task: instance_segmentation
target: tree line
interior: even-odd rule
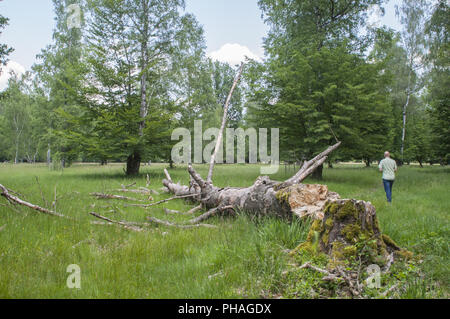
[[[335,161],[362,160],[368,165],[389,149],[399,162],[410,162],[447,164],[450,158],[448,84],[449,79],[448,8],[447,1],[404,0],[397,8],[397,15],[403,27],[401,32],[367,23],[369,9],[383,5],[383,0],[258,0],[264,22],[271,28],[264,39],[265,57],[263,62],[247,61],[243,77],[230,104],[228,125],[232,127],[280,128],[280,160],[299,161],[307,158],[337,141],[342,141],[342,147],[328,160],[330,167]],[[195,120],[203,120],[203,129],[220,126],[222,108],[235,75],[235,66],[211,60],[207,55],[203,29],[194,16],[183,11],[186,3],[182,0],[53,0],[56,24],[52,43],[42,50],[33,69],[22,76],[11,76],[6,89],[0,93],[0,160],[35,162],[45,161],[49,155],[55,164],[66,166],[75,161],[119,161],[127,163],[125,172],[130,175],[137,174],[142,161],[171,161],[171,133],[175,127],[193,128]],[[80,27],[72,27],[66,23],[71,12],[66,9],[74,3],[81,8]],[[0,66],[5,65],[12,48],[0,43]],[[8,25],[8,19],[0,15],[0,32]]]

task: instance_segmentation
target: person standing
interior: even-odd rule
[[[384,155],[384,159],[380,161],[379,166],[379,170],[383,173],[382,178],[384,187],[386,194],[387,200],[390,204],[392,201],[392,190],[395,179],[395,172],[398,170],[396,162],[392,159],[390,158],[390,154],[387,150]]]

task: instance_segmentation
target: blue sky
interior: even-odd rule
[[[207,52],[214,58],[232,63],[236,63],[244,54],[253,57],[263,57],[262,40],[268,29],[264,24],[256,0],[186,0],[186,11],[193,13],[204,28],[207,45]],[[0,13],[10,19],[10,23],[0,37],[0,43],[5,43],[15,48],[15,52],[10,55],[10,68],[20,72],[28,70],[35,61],[35,57],[44,47],[52,42],[52,32],[54,25],[52,0],[0,0]],[[386,24],[399,30],[400,26],[395,16],[394,5],[401,0],[390,0],[386,7],[386,15],[381,19],[381,23]],[[5,71],[0,80],[0,90],[2,89],[6,80]]]

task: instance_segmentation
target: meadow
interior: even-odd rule
[[[161,192],[164,164],[155,164],[141,167],[141,176],[128,179],[123,173],[123,165],[115,164],[105,166],[76,164],[63,170],[50,170],[42,164],[0,164],[0,183],[20,193],[22,198],[39,205],[54,208],[58,211],[75,219],[69,220],[44,215],[23,207],[11,207],[4,198],[0,198],[0,298],[335,298],[320,282],[321,275],[308,270],[296,270],[291,266],[315,257],[301,256],[294,260],[286,252],[304,241],[310,225],[309,221],[289,222],[272,218],[252,218],[245,214],[230,218],[216,217],[209,222],[220,227],[216,229],[203,228],[183,229],[154,226],[140,233],[127,230],[119,226],[95,225],[90,222],[95,220],[88,212],[95,212],[116,220],[144,222],[148,216],[177,221],[188,217],[165,215],[163,208],[186,211],[195,206],[187,201],[175,200],[149,209],[124,207],[124,201],[98,200],[88,194],[92,192],[109,192],[135,182],[137,187],[146,185],[146,174],[150,176],[150,187],[161,194],[153,196],[155,201],[171,196]],[[395,284],[400,286],[388,297],[397,298],[448,298],[450,282],[449,265],[450,168],[437,166],[421,168],[414,166],[401,166],[394,188],[392,205],[387,204],[379,173],[376,168],[342,164],[325,170],[322,182],[309,179],[305,183],[322,183],[345,198],[354,198],[370,201],[376,207],[381,229],[399,244],[416,254],[415,261],[394,267],[392,274],[383,277],[383,290]],[[258,165],[215,165],[214,182],[217,186],[249,186],[260,174]],[[66,284],[69,264],[78,264],[81,270],[81,289],[69,289]],[[188,183],[189,179],[185,166],[169,170],[173,180]],[[293,167],[287,170],[283,167],[272,179],[283,180],[294,173]],[[367,291],[366,297],[383,298],[377,291]],[[199,165],[195,168],[204,176],[208,170],[206,166]],[[143,199],[139,194],[120,194]]]

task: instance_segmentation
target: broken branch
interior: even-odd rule
[[[210,165],[207,179],[207,183],[212,183],[212,179],[213,171],[215,163],[216,156],[222,143],[223,136],[223,132],[225,128],[227,120],[228,108],[234,91],[239,81],[243,71],[244,65],[242,62],[237,76],[234,81],[224,106],[224,112],[221,126],[217,139],[215,148],[210,160]]]
[[[2,192],[0,195],[4,197],[10,201],[11,202],[28,207],[36,211],[46,214],[63,218],[70,218],[66,216],[59,213],[39,206],[25,201],[9,193],[7,188],[0,184],[0,188]]]
[[[218,227],[213,225],[207,224],[193,224],[189,225],[179,224],[173,223],[168,221],[160,220],[156,218],[152,217],[147,217],[147,218],[150,222],[166,226],[171,227],[184,228],[182,229],[193,228],[203,227],[210,228],[216,228]]]
[[[122,200],[137,201],[142,202],[142,200],[139,200],[135,198],[128,197],[117,195],[110,194],[96,193],[92,193],[89,195],[96,197],[98,198],[96,199],[113,199]]]
[[[129,204],[124,206],[129,207],[146,207],[144,208],[155,206],[172,200],[179,199],[188,198],[196,196],[199,196],[196,194],[190,194],[192,195],[177,196],[173,197],[163,200],[150,204]]]
[[[109,223],[116,224],[122,226],[127,229],[134,231],[139,232],[145,231],[145,229],[136,225],[135,223],[130,223],[126,222],[116,221],[100,215],[94,212],[92,212],[89,214],[95,217],[106,221]]]

